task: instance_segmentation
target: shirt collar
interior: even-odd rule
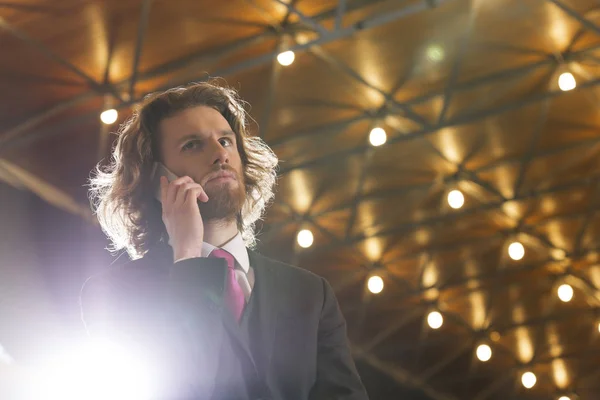
[[[242,269],[247,274],[249,270],[249,259],[248,252],[243,240],[240,231],[231,240],[221,247],[224,250],[232,254],[237,263]],[[202,257],[207,257],[217,247],[203,241],[202,252]]]

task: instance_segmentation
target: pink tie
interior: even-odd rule
[[[223,249],[217,248],[210,253],[209,257],[222,258],[226,260],[228,265],[227,282],[227,286],[225,296],[226,301],[235,318],[239,323],[245,304],[245,296],[236,278],[234,270],[234,259],[233,255]]]

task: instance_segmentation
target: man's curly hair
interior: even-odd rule
[[[237,146],[242,162],[245,181],[246,199],[237,218],[238,227],[247,247],[255,247],[254,226],[273,197],[278,158],[260,137],[249,136],[246,126],[248,116],[243,103],[236,91],[212,81],[196,83],[148,95],[136,109],[127,122],[120,126],[110,162],[107,166],[101,167],[99,163],[91,174],[89,185],[89,198],[102,228],[112,243],[108,250],[115,252],[125,248],[132,259],[142,257],[152,246],[161,241],[166,241],[166,230],[162,221],[160,203],[154,199],[154,187],[151,175],[154,162],[159,161],[158,142],[158,128],[161,121],[183,110],[201,105],[210,107],[220,112],[236,134]]]

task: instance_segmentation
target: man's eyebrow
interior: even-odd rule
[[[205,138],[198,134],[191,134],[181,137],[178,141],[178,143],[181,144],[191,139],[203,141]],[[227,136],[231,136],[235,137],[237,135],[231,130],[226,129],[224,130],[219,131],[220,133]]]
[[[190,134],[180,138],[178,141],[179,144],[181,144],[189,140],[194,139],[199,140],[203,140],[203,139],[200,135],[196,134]]]

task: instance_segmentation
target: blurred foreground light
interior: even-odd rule
[[[385,144],[387,137],[386,133],[384,129],[379,127],[375,127],[370,131],[369,140],[371,144],[371,145],[376,147]]]
[[[3,347],[0,343],[0,363],[3,363],[9,365],[13,363],[14,361],[10,355],[8,353]]]
[[[566,396],[562,396],[558,399],[561,400],[571,400],[570,397]]]
[[[113,109],[109,109],[104,111],[103,111],[100,116],[101,121],[105,124],[109,125],[115,123],[118,117],[118,113],[117,110]]]
[[[530,372],[525,372],[522,376],[521,381],[524,387],[528,389],[530,389],[536,384],[537,380],[536,376],[534,373]]]
[[[443,48],[439,45],[431,45],[429,46],[428,46],[426,51],[428,59],[433,62],[439,62],[445,59],[445,53]]]
[[[434,311],[430,313],[429,314],[427,318],[428,325],[433,329],[439,329],[443,324],[443,316],[438,311]]]
[[[292,64],[293,63],[295,59],[295,55],[293,51],[289,50],[278,54],[277,59],[280,65],[284,66],[288,66]]]
[[[508,253],[511,259],[517,261],[521,260],[524,256],[525,252],[524,246],[519,242],[514,242],[509,245],[508,249]]]
[[[490,360],[492,356],[492,351],[490,346],[486,344],[482,344],[480,345],[479,345],[476,351],[477,358],[481,361],[486,362]]]
[[[576,81],[574,76],[569,72],[564,72],[566,73],[562,73],[559,77],[558,83],[559,87],[562,91],[568,91],[572,90],[576,88]]]
[[[379,276],[375,275],[371,277],[370,277],[367,285],[370,292],[374,294],[377,294],[383,291],[384,285],[383,279]]]
[[[149,400],[156,396],[157,386],[156,375],[148,364],[131,353],[129,348],[121,348],[108,342],[95,341],[75,349],[74,353],[67,355],[63,354],[55,361],[44,367],[36,369],[28,384],[28,390],[33,392],[26,398],[49,400]]]
[[[572,300],[574,292],[572,287],[570,285],[566,284],[561,284],[563,285],[560,285],[557,291],[558,296],[560,300],[564,302],[568,302]]]
[[[297,236],[297,241],[299,246],[303,248],[307,248],[311,246],[313,243],[314,239],[313,235],[311,231],[307,229],[304,229],[299,232]]]
[[[460,190],[453,190],[448,193],[447,200],[451,208],[455,209],[459,209],[463,206],[465,201],[464,196]]]

